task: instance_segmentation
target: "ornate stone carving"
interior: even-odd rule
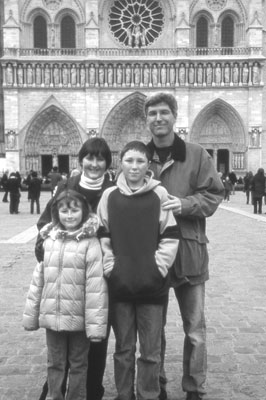
[[[258,127],[254,127],[250,129],[249,134],[249,146],[254,148],[260,147],[260,137],[262,129]]]
[[[43,2],[44,6],[48,8],[50,10],[58,10],[62,3],[62,0],[43,0]]]
[[[206,3],[209,9],[211,9],[213,11],[218,11],[222,10],[225,6],[227,2],[227,0],[206,0]]]

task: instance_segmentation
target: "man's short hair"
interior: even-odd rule
[[[167,92],[158,92],[147,97],[144,103],[144,112],[146,117],[147,115],[147,111],[148,107],[157,105],[158,104],[163,102],[167,104],[171,110],[175,118],[177,117],[177,113],[178,107],[176,99],[171,93]]]

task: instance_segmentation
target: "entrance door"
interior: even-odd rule
[[[42,155],[41,158],[41,170],[42,176],[46,176],[51,172],[52,168],[52,155]]]
[[[58,164],[59,172],[62,173],[69,173],[69,156],[67,155],[58,155]]]
[[[218,172],[222,172],[223,174],[227,174],[229,171],[229,151],[226,149],[219,149],[217,153],[217,168]]]

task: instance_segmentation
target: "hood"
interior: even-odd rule
[[[74,240],[79,241],[85,238],[96,236],[97,231],[99,227],[99,219],[97,215],[92,212],[89,216],[88,220],[84,222],[84,223],[80,228],[73,232],[67,231],[63,229],[58,225],[54,225],[53,222],[46,225],[41,229],[40,234],[43,239],[46,239],[48,236],[54,240],[59,239],[70,239]]]
[[[126,179],[123,173],[124,172],[121,172],[117,180],[117,185],[119,189],[124,195],[131,196],[135,196],[150,191],[159,185],[160,185],[160,181],[153,179],[153,172],[149,170],[148,170],[146,175],[144,179],[145,179],[145,182],[143,186],[137,190],[136,191],[132,191],[132,190],[128,185],[126,181]]]

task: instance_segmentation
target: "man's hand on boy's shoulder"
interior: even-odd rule
[[[178,197],[168,194],[168,200],[163,203],[162,206],[163,210],[172,210],[175,215],[177,215],[181,214],[182,207],[181,202],[181,201]]]

